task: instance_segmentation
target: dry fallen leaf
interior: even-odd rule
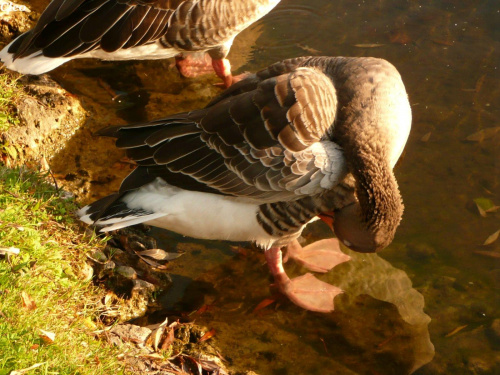
[[[198,341],[199,342],[207,341],[208,340],[214,336],[215,336],[216,332],[216,331],[213,327],[212,329],[205,333]]]
[[[487,213],[490,212],[494,212],[495,207],[496,207],[493,202],[490,199],[486,198],[481,197],[473,199],[476,205],[480,215],[483,217],[487,217]],[[493,211],[489,211],[492,210],[493,208]]]
[[[169,349],[169,348],[173,343],[175,339],[175,335],[174,334],[175,332],[174,327],[169,327],[169,330],[167,336],[161,345],[160,349],[165,351]]]
[[[202,375],[203,371],[203,369],[199,361],[195,358],[187,355],[183,355],[184,358],[188,358],[189,359],[196,365],[198,372],[199,375]]]
[[[499,238],[500,234],[500,230],[498,230],[488,237],[483,244],[483,246],[487,246],[493,243]]]
[[[115,294],[113,292],[109,291],[104,298],[104,305],[109,306],[115,299]]]
[[[146,341],[147,344],[151,346],[156,352],[160,346],[160,343],[166,329],[166,327],[168,323],[168,318],[166,318],[164,322],[159,325],[150,335]]]
[[[205,359],[199,358],[198,361],[204,370],[209,372],[213,374],[223,375],[227,375],[227,373],[225,369],[218,363],[214,360]]]
[[[426,133],[424,136],[421,137],[423,138],[419,139],[423,142],[428,142],[430,138],[431,134],[431,132]]]
[[[365,44],[356,44],[353,46],[360,48],[375,48],[380,47],[385,45],[383,44],[371,43],[367,43]]]
[[[24,374],[28,372],[45,364],[47,362],[42,362],[44,363],[38,363],[33,365],[28,368],[17,370],[13,370],[11,373],[10,371],[10,375],[20,375]]]
[[[472,134],[465,138],[466,141],[475,142],[481,142],[492,137],[498,132],[500,132],[500,127],[490,127],[492,128],[487,128],[479,131],[473,134]]]
[[[40,329],[38,330],[42,333],[38,335],[41,337],[40,338],[47,344],[51,344],[54,342],[55,338],[55,333],[54,333]]]
[[[275,302],[276,302],[276,300],[271,298],[267,298],[262,301],[254,308],[253,313],[255,313],[260,310],[266,307]]]
[[[442,39],[431,39],[434,43],[447,46],[453,46],[454,42],[452,40]]]
[[[22,291],[21,294],[22,301],[23,307],[27,309],[28,310],[33,310],[37,307],[35,302],[26,292]]]
[[[177,258],[181,256],[183,254],[179,253],[169,253],[161,249],[150,249],[148,250],[141,251],[136,253],[141,256],[146,256],[152,258],[156,260],[167,260],[169,261]]]
[[[445,337],[449,337],[453,335],[454,335],[462,330],[468,326],[469,325],[462,325],[464,326],[460,326],[456,328],[446,335],[445,336]]]
[[[13,247],[0,247],[0,255],[7,254],[5,253],[14,254],[19,254],[20,250],[19,248]]]

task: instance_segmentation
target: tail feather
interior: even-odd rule
[[[123,194],[116,193],[103,198],[84,207],[77,211],[76,215],[87,224],[100,227],[100,232],[106,232],[123,228],[129,226],[150,221],[160,217],[165,216],[165,213],[159,212],[154,212],[138,208],[133,209],[127,206],[126,202],[122,201]]]
[[[11,70],[24,74],[31,74],[35,75],[42,74],[54,69],[59,66],[72,59],[70,58],[61,57],[55,58],[51,58],[43,56],[41,51],[36,51],[25,57],[15,57],[17,50],[21,45],[23,40],[28,33],[26,33],[21,35],[0,51],[0,59],[4,64],[5,67]]]

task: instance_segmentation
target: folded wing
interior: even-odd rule
[[[252,76],[234,86],[220,100],[216,100],[204,109],[176,115],[147,123],[106,128],[99,134],[117,137],[117,146],[127,150],[127,155],[138,163],[139,167],[122,182],[121,192],[137,188],[160,177],[168,183],[182,188],[248,198],[259,203],[295,200],[301,197],[319,194],[336,185],[347,173],[342,151],[339,146],[329,140],[329,135],[333,129],[337,104],[334,86],[330,79],[319,70],[299,67],[282,74],[258,76]]]

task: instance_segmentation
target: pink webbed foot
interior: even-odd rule
[[[323,273],[327,272],[338,265],[351,259],[348,255],[343,253],[340,249],[339,241],[335,238],[331,238],[317,241],[304,247],[301,246],[296,240],[290,243],[287,247],[287,257],[291,258],[311,271]]]
[[[179,55],[175,57],[175,64],[179,72],[183,77],[192,78],[215,72],[217,76],[221,78],[223,82],[215,85],[224,88],[228,88],[233,84],[245,78],[249,73],[242,74],[234,77],[231,72],[231,66],[229,60],[225,59],[212,59],[209,54],[192,53],[188,55]]]
[[[181,55],[175,57],[175,65],[179,72],[182,76],[188,78],[192,78],[211,73],[213,72],[212,59],[207,54],[204,53],[200,54],[190,54],[185,56]]]
[[[334,298],[343,291],[339,288],[319,280],[309,273],[293,279],[290,279],[284,271],[282,260],[282,251],[278,248],[271,248],[265,252],[266,258],[269,268],[275,279],[275,283],[281,292],[285,295],[295,304],[307,310],[319,312],[330,312],[334,310]]]
[[[339,294],[344,293],[341,289],[335,286],[329,284],[318,279],[310,273],[308,273],[301,276],[288,280],[279,290],[284,294],[295,304],[307,310],[326,313],[334,311],[334,298]]]

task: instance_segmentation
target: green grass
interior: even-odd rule
[[[22,86],[18,81],[19,75],[12,73],[2,73],[0,70],[0,131],[6,131],[13,125],[17,125],[19,122],[17,115],[16,104],[24,94]]]
[[[0,375],[8,374],[13,370],[25,369],[36,364],[43,364],[28,373],[33,374],[123,374],[123,364],[117,359],[118,351],[105,342],[96,340],[91,332],[101,327],[98,321],[99,291],[82,272],[87,252],[96,247],[103,247],[98,239],[83,238],[71,213],[77,208],[72,201],[62,199],[54,188],[45,183],[43,175],[23,169],[10,169],[0,166],[0,249],[14,247],[20,249],[19,255],[0,255]],[[56,338],[52,342],[43,339],[40,329],[54,333]],[[29,306],[31,299],[36,306]]]

